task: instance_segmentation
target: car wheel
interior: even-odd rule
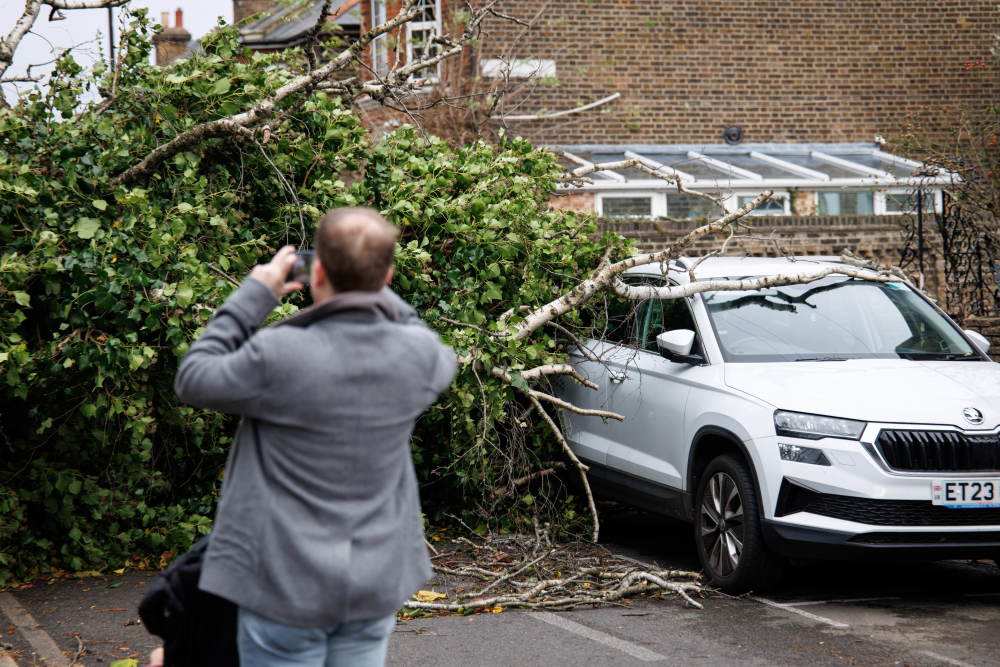
[[[761,521],[753,477],[743,461],[732,455],[722,455],[711,461],[702,474],[695,497],[695,536],[698,555],[709,582],[728,593],[739,594],[751,590],[762,591],[774,585],[780,578],[785,562],[769,551],[764,542],[761,529]]]

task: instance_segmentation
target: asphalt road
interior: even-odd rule
[[[398,623],[390,648],[389,665],[520,665],[558,666],[663,664],[750,665],[1000,665],[1000,571],[991,564],[948,561],[939,563],[884,564],[808,563],[792,570],[782,591],[764,597],[730,598],[720,596],[705,600],[705,610],[688,609],[676,601],[645,600],[630,606],[557,613],[507,611],[503,613],[418,619]],[[85,648],[80,664],[106,666],[115,659],[144,656],[156,643],[137,622],[135,606],[152,574],[134,573],[123,576],[79,579],[0,594],[0,648],[0,665],[54,665]],[[604,543],[610,550],[642,562],[681,568],[695,568],[689,528],[654,516],[626,511],[609,511],[604,518]],[[45,655],[45,638],[50,637],[49,655]]]

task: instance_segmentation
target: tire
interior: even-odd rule
[[[742,458],[727,454],[713,459],[702,473],[695,497],[695,537],[698,556],[709,583],[730,594],[740,594],[750,591],[764,591],[776,585],[784,571],[785,561],[769,551],[764,542],[761,527],[761,518],[754,479]]]

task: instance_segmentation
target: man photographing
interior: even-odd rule
[[[268,264],[257,266],[218,311],[182,361],[174,386],[180,398],[193,405],[243,416],[228,462],[215,524],[201,573],[200,588],[234,602],[239,608],[238,647],[242,667],[383,665],[398,606],[432,575],[421,524],[419,497],[408,443],[416,419],[450,383],[456,369],[455,355],[419,320],[414,310],[387,288],[398,231],[372,209],[335,209],[320,219],[315,238],[316,259],[309,274],[314,305],[272,327],[256,330],[283,296],[303,286],[286,278],[296,259],[293,247],[282,248]]]

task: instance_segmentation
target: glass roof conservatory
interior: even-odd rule
[[[726,209],[734,210],[764,190],[774,190],[775,198],[755,211],[755,215],[876,215],[902,213],[913,210],[919,205],[928,210],[941,208],[941,190],[958,178],[954,174],[881,150],[877,144],[859,143],[819,144],[800,144],[679,145],[570,145],[550,147],[570,170],[595,164],[635,160],[657,172],[678,177],[688,189],[723,196]],[[595,193],[596,213],[611,217],[707,217],[718,213],[710,202],[679,192],[673,184],[633,167],[597,171],[587,176],[591,181],[579,187],[567,186],[566,190]]]

